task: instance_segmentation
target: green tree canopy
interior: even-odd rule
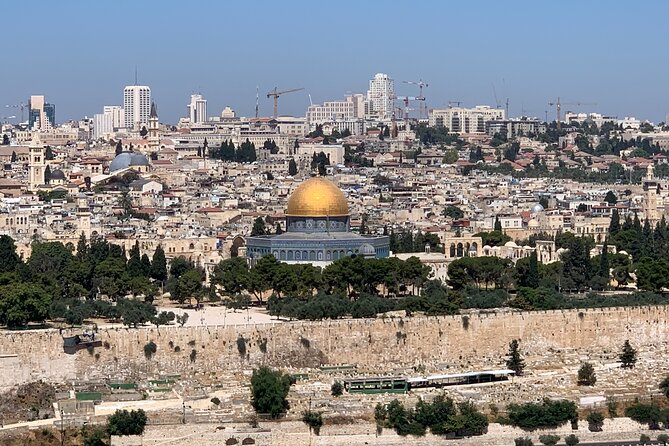
[[[267,367],[263,367],[254,370],[251,379],[252,405],[257,413],[262,414],[269,414],[272,418],[276,418],[289,409],[289,404],[286,398],[292,383],[290,376],[282,372],[273,370]]]

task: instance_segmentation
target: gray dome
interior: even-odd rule
[[[366,256],[376,256],[376,252],[375,248],[371,245],[367,243],[361,245],[358,251],[359,255]]]
[[[543,206],[541,204],[537,203],[531,208],[531,212],[534,213],[539,213],[544,211],[545,210]]]
[[[51,171],[50,178],[52,180],[64,180],[66,179],[65,175],[62,170],[58,169]]]
[[[145,155],[135,152],[122,152],[116,156],[109,166],[109,171],[110,173],[131,167],[136,166],[149,166],[149,162]]]

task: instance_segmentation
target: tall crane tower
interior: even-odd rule
[[[304,90],[304,88],[298,88],[280,91],[279,92],[277,87],[267,93],[267,98],[273,97],[274,106],[273,109],[273,118],[277,119],[278,115],[278,99],[281,95],[293,92]]]
[[[419,90],[419,95],[416,99],[422,101],[420,106],[419,117],[422,118],[424,117],[424,109],[426,112],[425,99],[423,92],[423,88],[429,86],[427,82],[424,82],[421,78],[417,81],[403,81],[404,83],[418,86]]]
[[[5,107],[10,108],[20,108],[21,114],[21,123],[25,122],[24,121],[24,111],[27,106],[28,108],[28,104],[22,103],[19,104],[5,105]]]
[[[560,97],[558,97],[556,101],[547,103],[550,106],[556,106],[556,116],[557,130],[560,131],[561,127],[561,107],[564,105],[582,106],[585,105],[596,105],[596,103],[580,102],[561,102]]]

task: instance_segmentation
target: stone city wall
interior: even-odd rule
[[[427,371],[455,371],[503,367],[503,357],[512,339],[520,339],[522,352],[529,366],[535,370],[559,367],[565,354],[614,361],[625,339],[629,339],[642,355],[666,353],[669,339],[668,320],[669,306],[654,306],[581,310],[514,313],[509,312],[473,314],[466,316],[391,318],[305,322],[244,326],[167,327],[138,329],[116,328],[99,330],[103,345],[93,351],[81,350],[74,354],[64,353],[62,335],[58,330],[23,331],[3,331],[0,336],[0,389],[39,379],[55,382],[108,379],[140,379],[161,374],[249,370],[262,365],[297,368],[317,367],[322,364],[356,364],[359,374],[389,372],[402,368],[423,365]],[[144,357],[144,347],[150,340],[156,343],[158,349],[151,360]]]

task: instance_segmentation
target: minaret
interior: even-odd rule
[[[30,179],[29,190],[34,191],[38,190],[39,186],[45,184],[45,152],[44,147],[39,140],[40,139],[34,137],[33,141],[29,148],[29,153],[30,161],[29,159]]]
[[[159,124],[157,112],[155,103],[152,101],[150,112],[148,134],[149,146],[151,150],[157,150],[160,143],[159,130]]]
[[[649,221],[653,225],[659,221],[660,219],[658,208],[658,197],[660,186],[654,175],[653,165],[651,163],[647,169],[646,176],[643,181],[644,199],[644,206],[645,216]]]

